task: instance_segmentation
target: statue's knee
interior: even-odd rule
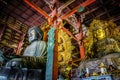
[[[18,68],[22,67],[22,60],[20,59],[13,59],[9,61],[8,61],[5,66],[5,67],[9,67],[7,68],[12,67],[18,67]]]

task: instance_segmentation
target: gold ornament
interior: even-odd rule
[[[74,47],[72,44],[71,39],[66,32],[65,32],[61,29],[59,29],[58,32],[58,57],[59,65],[64,65],[68,63],[71,59],[72,49],[73,51]],[[46,22],[45,24],[42,24],[44,25],[40,28],[43,30],[44,34],[44,40],[48,40],[46,39],[47,37],[47,33],[50,28],[50,24],[49,26]]]
[[[94,76],[98,76],[98,73],[94,71],[92,75]]]
[[[101,63],[100,65],[101,75],[106,75],[107,74],[107,70],[105,65],[103,64],[105,63]]]
[[[71,59],[72,55],[72,51],[74,48],[74,47],[71,42],[71,38],[65,33],[67,32],[65,32],[61,29],[59,29],[58,36],[58,52],[59,56],[58,54],[58,60],[60,65],[67,64]]]

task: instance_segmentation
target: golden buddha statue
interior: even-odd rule
[[[113,29],[107,27],[111,26],[110,25],[107,21],[97,20],[92,20],[94,21],[90,24],[89,31],[89,35],[88,37],[84,39],[84,41],[88,40],[86,44],[85,45],[87,51],[86,52],[88,53],[85,53],[89,56],[87,57],[96,57],[100,56],[98,57],[102,56],[101,57],[109,53],[116,53],[120,52],[120,48],[119,48],[117,40],[116,41],[112,35],[113,34],[112,30],[114,31],[114,28],[112,27]]]

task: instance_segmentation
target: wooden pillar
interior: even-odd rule
[[[57,44],[58,46],[57,40],[57,36],[58,36],[57,32],[58,32],[55,26],[53,29],[53,27],[49,30],[48,35],[48,42],[47,53],[47,57],[46,70],[46,76],[45,80],[57,80],[58,70],[57,71],[58,67],[58,65],[57,62],[58,64],[57,59],[58,53]]]
[[[25,35],[26,34],[22,34],[20,38],[20,42],[19,42],[16,54],[19,55],[20,55],[22,46],[23,44],[24,39]]]
[[[1,39],[1,38],[5,29],[5,25],[4,24],[0,24],[0,41]]]
[[[79,43],[80,55],[82,60],[85,59],[85,54],[84,43],[82,41],[80,45]]]
[[[54,52],[53,65],[53,73],[52,77],[53,79],[51,80],[57,80],[58,76],[58,27],[56,27],[55,36],[55,41]]]

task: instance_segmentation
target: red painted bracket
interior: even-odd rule
[[[84,7],[85,7],[91,4],[97,0],[88,0],[83,3],[74,8],[69,12],[66,14],[62,16],[61,15],[61,19],[65,19],[69,16],[73,14],[78,11],[78,10],[81,6]]]

